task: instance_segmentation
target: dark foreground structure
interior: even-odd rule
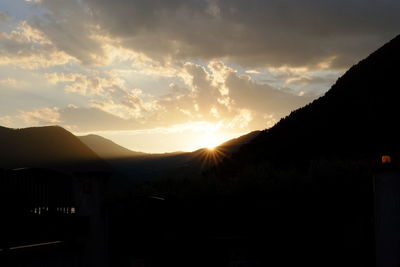
[[[383,164],[374,175],[374,187],[375,205],[374,210],[375,216],[375,231],[376,265],[378,267],[400,266],[400,169],[398,164],[392,156],[387,155],[382,157]]]
[[[238,184],[242,191],[248,186],[248,191],[231,193],[227,192],[215,194],[210,187],[203,189],[207,180],[200,180],[198,185],[193,181],[167,181],[156,184],[140,185],[142,189],[105,203],[109,174],[88,172],[71,175],[50,170],[30,168],[0,171],[0,266],[40,266],[99,267],[116,266],[120,267],[167,266],[243,266],[290,266],[306,263],[310,266],[374,266],[379,267],[400,266],[400,172],[398,168],[397,155],[374,160],[378,165],[370,167],[375,170],[358,176],[348,170],[354,166],[343,168],[343,162],[327,166],[319,162],[308,170],[309,179],[330,183],[312,187],[290,182],[290,187],[279,186],[276,192],[270,191],[271,185],[249,184]],[[356,178],[357,189],[361,180],[365,182],[362,193],[347,190],[350,177]],[[337,181],[338,177],[344,180],[340,183],[328,181]]]
[[[107,221],[103,203],[108,173],[77,173],[70,175],[51,170],[32,168],[22,168],[11,170],[0,170],[0,208],[1,212],[0,231],[0,266],[77,266],[81,267],[94,266],[108,266],[107,231]]]

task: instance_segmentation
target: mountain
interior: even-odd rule
[[[400,96],[400,90],[398,78],[398,65],[400,61],[400,35],[351,68],[341,77],[337,81],[325,95],[304,107],[294,111],[288,116],[280,121],[273,127],[264,131],[248,144],[243,146],[235,158],[241,161],[251,163],[259,162],[267,159],[281,163],[286,161],[303,163],[314,158],[336,156],[354,156],[373,157],[382,153],[395,152],[400,151],[400,128],[397,124],[400,113],[398,108]]]
[[[217,148],[225,150],[227,150],[231,153],[232,153],[238,150],[241,146],[250,142],[255,138],[262,132],[260,131],[254,131],[244,135],[237,138],[232,139],[225,142],[218,146]]]
[[[147,154],[145,153],[132,151],[128,149],[117,144],[110,140],[100,136],[91,134],[92,135],[81,136],[77,136],[81,141],[103,159],[109,159],[122,158],[140,156],[144,156]]]
[[[193,157],[202,151],[208,151],[208,149],[200,149],[195,152],[183,152],[161,153],[152,154],[148,153],[133,151],[119,145],[112,141],[108,139],[94,134],[83,136],[77,136],[81,141],[98,155],[102,158],[107,160],[129,158],[151,159],[155,159],[175,157],[179,155],[190,155]],[[239,149],[242,145],[248,143],[258,135],[262,131],[254,131],[244,135],[227,141],[221,144],[215,148],[216,150],[225,151],[230,154],[234,152]]]
[[[0,127],[0,168],[7,168],[11,169],[15,168],[34,167],[56,169],[67,171],[107,171],[111,168],[95,153],[70,132],[58,126],[48,126],[46,127],[36,127],[20,129],[13,129]]]
[[[258,135],[261,131],[255,131],[243,136],[230,140],[211,150],[205,148],[197,150],[193,152],[179,152],[155,154],[150,154],[132,151],[116,144],[110,140],[99,136],[93,135],[78,138],[110,164],[116,170],[128,177],[128,183],[155,180],[163,178],[183,178],[192,177],[200,174],[204,170],[220,162],[223,158],[228,157],[239,149],[244,144],[249,142]]]

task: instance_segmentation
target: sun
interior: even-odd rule
[[[207,166],[209,167],[217,164],[223,160],[226,156],[226,152],[223,147],[219,146],[222,142],[218,138],[212,139],[214,138],[210,138],[206,140],[208,141],[207,142],[203,142],[203,146],[201,147],[205,148],[200,150],[198,156],[201,161],[202,166]]]
[[[219,146],[225,142],[229,140],[238,136],[238,134],[231,134],[223,132],[218,131],[217,127],[212,127],[208,125],[207,125],[203,127],[197,127],[197,129],[196,138],[193,138],[193,145],[197,151],[197,149],[204,149],[209,152],[216,152],[216,150],[219,150]]]
[[[220,144],[220,140],[215,136],[211,134],[209,134],[204,138],[203,143],[203,147],[211,151],[215,150],[216,147]]]

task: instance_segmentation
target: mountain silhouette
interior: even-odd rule
[[[133,151],[126,148],[117,144],[110,140],[100,136],[92,134],[84,136],[77,136],[81,141],[103,159],[108,159],[123,158],[130,157],[143,156],[147,155],[146,153]]]
[[[276,162],[297,162],[301,164],[308,160],[324,156],[354,156],[373,157],[382,153],[395,152],[400,151],[400,129],[397,124],[399,112],[398,105],[400,94],[398,76],[398,65],[400,61],[400,35],[351,68],[341,77],[336,82],[325,95],[305,106],[292,112],[289,116],[282,119],[272,128],[262,131],[254,140],[242,147],[240,152],[235,155],[236,160],[249,163],[255,163],[266,159]]]
[[[220,149],[230,151],[228,152],[232,153],[238,150],[241,146],[250,142],[258,136],[261,132],[262,131],[253,131],[249,133],[241,136],[240,137],[229,140],[217,146],[217,149]]]
[[[218,146],[211,151],[208,149],[204,148],[191,152],[184,152],[160,153],[152,154],[132,151],[121,146],[103,137],[95,135],[89,135],[78,138],[106,161],[117,171],[127,177],[124,182],[120,181],[121,187],[128,187],[127,184],[145,181],[172,178],[190,178],[200,174],[201,172],[218,163],[238,150],[242,145],[247,143],[258,135],[261,131],[255,131],[240,137],[229,140]]]
[[[1,149],[0,158],[0,168],[6,168],[10,169],[17,168],[32,167],[56,169],[66,171],[108,171],[110,168],[107,163],[71,133],[59,126],[48,126],[44,127],[36,127],[21,129],[13,129],[0,127],[0,145]]]

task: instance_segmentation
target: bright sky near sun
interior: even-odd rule
[[[277,1],[263,0],[238,1],[196,0],[158,1],[144,0],[1,0],[0,5],[0,126],[15,128],[48,125],[59,125],[78,135],[90,133],[102,135],[132,150],[148,152],[190,151],[203,147],[210,147],[251,131],[270,127],[293,110],[304,105],[325,92],[346,69],[395,36],[400,20],[396,11],[400,6],[399,1],[376,1],[367,4],[361,1],[311,1],[308,7],[294,0]]]

